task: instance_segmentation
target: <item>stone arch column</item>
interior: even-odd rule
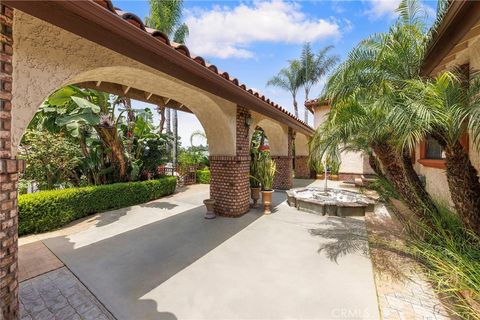
[[[0,4],[0,67],[1,71],[0,90],[0,212],[0,319],[19,319],[18,284],[18,231],[17,198],[18,172],[22,170],[24,166],[22,161],[17,160],[12,150],[11,131],[12,125],[11,120],[13,79],[12,75],[13,67],[12,61],[13,57],[13,9]]]
[[[276,162],[276,166],[277,172],[274,179],[274,188],[286,190],[291,188],[293,185],[293,160],[292,153],[293,131],[285,125],[282,125],[275,121],[257,114],[254,114],[254,124],[253,129],[257,126],[261,127],[264,131],[269,142],[271,158]]]
[[[296,132],[294,141],[295,149],[295,166],[294,170],[296,178],[309,178],[311,170],[308,164],[309,147],[308,146],[308,138],[303,134]]]

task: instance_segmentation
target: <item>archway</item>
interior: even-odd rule
[[[275,161],[277,171],[274,180],[274,189],[290,189],[293,184],[293,168],[292,147],[293,135],[291,129],[273,120],[254,113],[252,117],[253,119],[253,124],[252,128],[258,128],[262,130],[267,138],[270,157]],[[251,130],[250,137],[250,141],[253,136],[253,130]]]

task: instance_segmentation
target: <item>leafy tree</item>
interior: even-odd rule
[[[338,63],[339,59],[338,55],[330,55],[329,53],[333,48],[333,46],[328,46],[323,48],[315,55],[309,42],[303,45],[300,61],[302,66],[301,71],[301,81],[304,88],[306,102],[309,98],[309,94],[312,86],[316,84]],[[308,111],[306,106],[304,111],[305,117],[305,122],[308,123]]]
[[[161,31],[178,43],[184,44],[189,32],[188,26],[182,22],[182,18],[183,0],[149,0],[150,10],[149,16],[145,18],[146,25],[157,30]],[[170,116],[171,110],[163,106],[156,106],[160,117],[160,133],[163,133],[163,123],[167,122],[167,134],[170,133],[170,118],[172,119],[173,125],[173,136],[174,140],[173,145],[173,162],[176,164],[178,139],[178,113],[176,109],[173,110],[171,118]]]
[[[289,92],[292,96],[295,115],[298,119],[298,104],[296,99],[298,91],[302,84],[302,78],[301,74],[302,66],[301,62],[298,60],[290,60],[288,67],[281,69],[277,75],[273,77],[267,82],[267,86],[273,86],[278,87]]]
[[[445,153],[446,169],[446,175],[453,203],[465,226],[480,235],[480,183],[477,170],[473,165],[467,151],[460,140],[468,133],[470,123],[474,145],[479,146],[479,142],[478,113],[480,109],[480,80],[478,76],[468,83],[468,79],[458,70],[454,72],[444,72],[434,79],[428,80],[418,78],[408,82],[408,86],[405,91],[407,98],[407,103],[397,105],[392,115],[392,122],[396,123],[397,130],[403,134],[405,144],[412,146],[418,143],[429,134],[441,145]]]
[[[77,145],[66,137],[63,133],[51,133],[47,131],[40,131],[28,129],[25,133],[22,139],[22,145],[20,149],[20,157],[26,160],[26,170],[22,178],[32,180],[38,183],[40,190],[50,190],[65,184],[66,181],[77,186],[81,181],[75,169],[80,162],[81,154]]]
[[[398,9],[399,18],[387,33],[376,34],[364,40],[350,52],[346,61],[340,65],[329,80],[326,87],[326,96],[335,102],[323,131],[317,131],[312,143],[313,155],[319,157],[330,149],[340,146],[354,148],[361,147],[367,154],[373,151],[380,162],[385,175],[414,212],[423,219],[428,212],[436,212],[436,208],[432,200],[423,187],[412,165],[410,149],[401,147],[403,137],[397,129],[396,124],[390,120],[397,104],[404,102],[403,91],[407,85],[407,81],[418,77],[426,48],[427,38],[418,4],[413,1],[402,1]]]

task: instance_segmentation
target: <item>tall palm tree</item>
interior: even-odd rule
[[[343,144],[347,146],[357,139],[368,141],[368,145],[374,152],[381,164],[385,175],[417,216],[422,217],[431,212],[436,213],[436,208],[431,198],[425,190],[413,168],[409,149],[399,147],[402,137],[398,132],[395,123],[390,121],[390,114],[404,98],[401,94],[406,85],[406,81],[418,77],[426,46],[427,39],[424,25],[416,2],[403,0],[398,8],[399,18],[387,33],[376,34],[363,41],[349,53],[347,60],[337,69],[329,80],[326,87],[326,96],[335,102],[329,117],[329,121],[324,132],[318,131],[312,145],[314,153],[321,153],[337,144]]]
[[[301,75],[302,77],[302,84],[304,88],[306,102],[309,98],[309,94],[312,86],[319,82],[339,61],[339,57],[336,55],[330,55],[329,51],[333,49],[333,46],[328,46],[321,49],[316,55],[313,51],[310,43],[307,43],[303,46],[300,60],[302,65]],[[308,111],[306,106],[304,112],[305,118],[305,122],[308,123]]]
[[[183,0],[149,0],[150,10],[150,15],[145,18],[145,24],[150,27],[161,31],[178,43],[184,44],[189,32],[188,26],[182,22],[182,18]],[[160,122],[166,122],[167,134],[170,130],[170,119],[172,119],[173,125],[173,163],[176,164],[178,139],[178,117],[177,110],[173,110],[172,115],[169,108],[165,108],[165,106],[158,106],[160,118]]]
[[[480,183],[477,170],[473,165],[465,148],[461,142],[463,137],[468,133],[470,124],[474,145],[480,146],[478,135],[480,131],[478,126],[480,105],[480,77],[475,77],[471,82],[458,70],[454,72],[444,72],[433,80],[416,79],[409,81],[405,93],[407,97],[407,103],[395,105],[396,109],[392,113],[392,122],[396,123],[397,131],[402,133],[404,137],[403,144],[412,145],[419,143],[429,134],[441,145],[445,154],[446,174],[452,200],[456,211],[462,219],[465,226],[480,235]]]
[[[267,82],[267,86],[275,86],[285,90],[289,92],[292,96],[295,116],[298,118],[298,104],[296,99],[298,91],[301,86],[302,82],[301,73],[302,66],[300,60],[291,60],[288,67],[281,69],[277,75],[273,77]]]

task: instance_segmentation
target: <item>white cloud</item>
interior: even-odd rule
[[[386,16],[391,18],[396,16],[395,10],[397,9],[400,2],[400,0],[368,0],[369,8],[365,13],[372,19],[378,19]]]
[[[401,0],[367,0],[368,5],[369,9],[364,12],[369,16],[369,18],[373,20],[377,20],[384,17],[391,18],[395,18],[397,15],[396,10]],[[421,9],[422,9],[426,16],[430,18],[435,17],[436,13],[435,9],[425,3],[429,1],[424,1],[419,3]]]
[[[271,0],[266,2],[255,1],[249,5],[244,3],[234,7],[215,7],[210,10],[199,9],[187,12],[186,22],[190,30],[187,44],[194,54],[220,58],[236,57],[241,58],[252,58],[255,54],[248,48],[253,42],[269,42],[298,44],[308,41],[312,42],[330,37],[340,37],[340,25],[331,20],[310,18],[305,15],[298,4],[285,2],[281,0]]]

